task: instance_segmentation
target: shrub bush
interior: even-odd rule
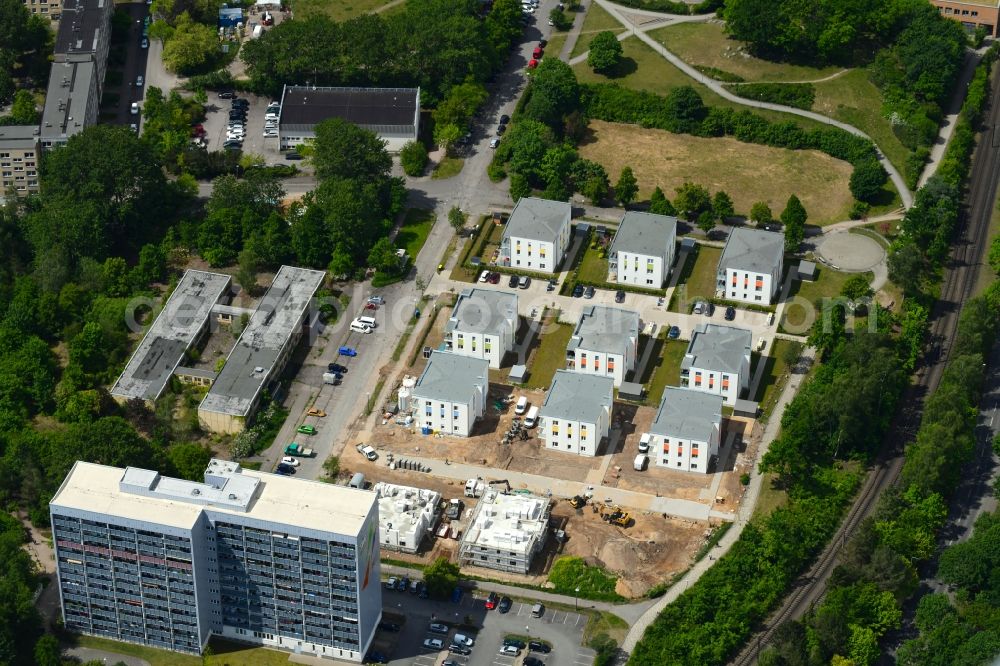
[[[428,162],[428,153],[426,148],[421,141],[410,141],[401,148],[400,155],[400,162],[404,172],[407,176],[415,177],[423,174]]]
[[[732,85],[726,86],[727,90],[741,97],[766,102],[785,105],[806,110],[811,109],[815,99],[815,87],[810,83],[753,83],[744,85]]]

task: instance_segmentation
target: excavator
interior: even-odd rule
[[[630,527],[632,520],[630,514],[618,505],[609,506],[607,505],[596,505],[599,513],[604,520],[612,524],[625,528]]]
[[[584,496],[577,495],[569,500],[570,505],[575,509],[579,509],[586,505],[587,500]]]

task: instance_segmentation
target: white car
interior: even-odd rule
[[[369,445],[361,447],[360,452],[370,461],[374,461],[378,459],[378,455],[374,448]]]
[[[368,298],[368,303],[376,305],[385,305],[385,299],[381,296],[375,295]]]
[[[138,103],[137,102],[133,102],[132,104],[131,102],[131,114],[135,115],[139,114],[139,112],[140,108]]]
[[[434,650],[441,650],[443,647],[443,640],[435,638],[430,638],[423,641],[423,647],[427,649]]]
[[[492,149],[496,149],[500,143],[500,139],[495,137],[490,140],[489,147]]]
[[[490,271],[486,270],[484,270],[481,274],[478,281],[480,283],[485,283],[487,282],[489,277]]]
[[[290,456],[283,456],[280,463],[292,466],[292,467],[296,467],[300,465],[300,461],[294,457]]]
[[[358,320],[353,320],[350,326],[350,330],[356,332],[366,334],[370,334],[373,330],[371,326],[362,322]]]
[[[142,75],[138,75],[136,81],[136,87],[142,87],[144,83],[144,78]]]
[[[520,654],[520,649],[514,646],[510,645],[505,645],[500,648],[499,653],[500,655],[511,656],[516,656]]]
[[[467,647],[472,647],[475,642],[473,638],[469,636],[464,634],[458,633],[452,639],[453,644],[459,645]]]

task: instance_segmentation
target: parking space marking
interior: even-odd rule
[[[526,608],[526,605],[524,604],[519,603],[518,608],[518,610],[516,614],[517,616],[521,616],[521,611]]]
[[[550,623],[555,623],[559,620],[557,620],[559,612],[560,611],[554,610],[552,613],[550,620]]]

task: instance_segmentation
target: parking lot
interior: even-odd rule
[[[406,618],[399,633],[379,631],[375,645],[393,645],[392,651],[386,653],[394,666],[439,666],[446,660],[462,666],[514,666],[521,663],[527,654],[539,659],[547,666],[585,666],[593,663],[593,651],[580,645],[588,619],[586,615],[547,608],[539,619],[531,616],[532,603],[514,601],[508,613],[485,609],[486,592],[466,592],[458,603],[426,600],[405,592],[383,590],[384,613],[389,616]],[[552,649],[548,654],[521,649],[518,656],[508,656],[500,653],[504,638],[509,635],[526,636],[549,644]],[[447,649],[456,633],[464,633],[475,640],[469,655],[450,653]],[[424,639],[442,639],[443,650],[424,649]],[[429,629],[431,623],[441,623],[450,626],[447,634],[433,633]]]
[[[244,153],[262,154],[267,164],[284,163],[284,157],[278,149],[278,137],[263,137],[266,108],[272,100],[268,97],[262,97],[245,93],[238,93],[239,98],[247,100],[249,104],[245,126],[245,137],[242,149]],[[225,141],[231,103],[231,99],[220,99],[217,93],[211,93],[205,107],[206,115],[203,125],[206,131],[207,147],[209,151],[222,150]]]

